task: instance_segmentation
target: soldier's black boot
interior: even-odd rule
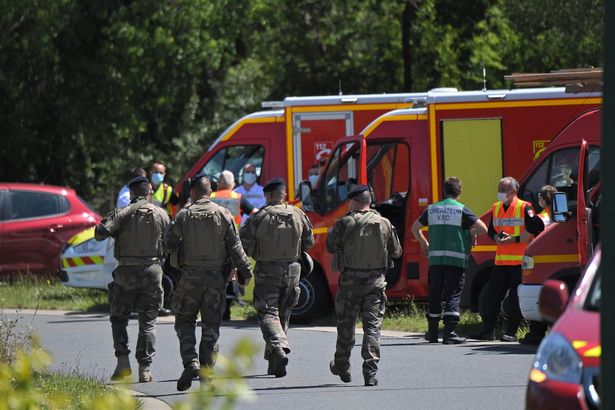
[[[495,341],[495,329],[494,325],[482,324],[480,329],[476,332],[470,334],[469,338],[484,341]]]
[[[191,386],[193,380],[199,377],[199,366],[196,362],[192,362],[186,366],[177,382],[177,391],[183,391],[188,390]]]
[[[339,376],[341,381],[345,383],[347,383],[351,382],[351,377],[350,368],[349,368],[344,371],[339,370],[339,369],[336,365],[334,360],[331,360],[329,365],[331,373],[334,375]]]
[[[131,376],[132,374],[129,358],[128,356],[118,356],[117,359],[117,364],[113,374],[112,373],[111,380],[114,381],[118,381],[122,380]]]
[[[461,344],[466,343],[466,338],[460,336],[456,334],[455,329],[458,322],[454,321],[445,321],[444,327],[443,344]]]
[[[438,336],[439,318],[437,319],[432,318],[428,318],[428,324],[427,341],[430,343],[438,343]]]
[[[269,363],[270,369],[267,371],[271,370],[273,374],[276,378],[285,377],[287,374],[286,367],[288,363],[288,359],[285,352],[282,348],[276,348],[270,353]]]
[[[378,379],[374,376],[376,375],[369,375],[365,374],[364,376],[365,386],[377,386],[378,384]]]

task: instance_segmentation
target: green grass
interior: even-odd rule
[[[89,407],[93,400],[104,400],[105,395],[113,396],[117,391],[113,388],[102,383],[102,381],[95,378],[81,375],[75,370],[64,373],[59,372],[35,374],[33,380],[35,389],[44,395],[44,402],[39,404],[44,408],[56,408],[60,403],[64,409],[85,409]],[[133,399],[135,405],[131,408],[138,409],[142,408],[142,403],[136,399]]]
[[[107,293],[101,290],[94,289],[74,288],[65,286],[56,280],[38,279],[23,277],[7,282],[0,282],[0,308],[38,309],[61,310],[90,311],[108,311],[108,306]]]

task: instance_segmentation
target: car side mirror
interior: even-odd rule
[[[549,322],[555,322],[561,315],[564,311],[568,301],[569,295],[567,285],[561,281],[552,279],[545,282],[539,296],[539,310],[542,317]]]
[[[568,202],[567,196],[565,192],[555,192],[553,197],[552,206],[552,218],[554,222],[563,223],[567,222],[569,217]]]

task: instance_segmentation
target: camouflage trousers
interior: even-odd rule
[[[254,270],[255,284],[253,295],[254,308],[257,312],[259,324],[266,344],[264,357],[268,361],[271,351],[277,348],[282,348],[287,353],[291,352],[287,338],[287,334],[291,313],[299,298],[300,290],[298,286],[301,268],[299,263],[293,262],[257,262]]]
[[[334,358],[336,367],[342,371],[349,370],[351,351],[355,343],[355,325],[357,317],[360,313],[364,333],[361,354],[364,361],[363,366],[363,373],[366,377],[376,375],[380,358],[380,333],[387,299],[385,293],[386,284],[383,271],[355,271],[347,270],[340,276],[340,286],[335,299],[335,307],[337,318],[337,339],[336,350]]]
[[[127,327],[130,314],[135,311],[138,315],[139,329],[135,356],[140,365],[150,365],[155,352],[155,322],[163,300],[163,292],[161,284],[162,268],[158,263],[145,266],[135,265],[126,266],[121,264],[113,273],[113,280],[108,286],[108,295],[110,307],[110,317],[114,347],[116,357],[129,355]]]
[[[194,362],[209,368],[214,366],[219,347],[217,346],[223,314],[226,306],[226,287],[228,279],[221,269],[207,269],[185,269],[173,297],[171,305],[175,313],[175,329],[180,345],[180,353],[184,368]],[[198,356],[196,350],[196,324],[199,311],[201,315],[201,337]]]

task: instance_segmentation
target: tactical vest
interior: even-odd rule
[[[494,229],[498,233],[503,232],[516,237],[521,235],[525,230],[525,208],[528,203],[517,198],[515,198],[508,207],[505,212],[503,204],[500,200],[492,205],[492,221]],[[523,256],[528,245],[527,243],[518,243],[514,242],[512,243],[498,245],[496,249],[495,265],[521,265]]]
[[[450,198],[430,205],[427,207],[429,231],[429,265],[446,265],[467,268],[469,255],[471,248],[471,236],[468,230],[462,229],[462,220],[464,205]]]
[[[262,207],[263,217],[259,218],[255,231],[256,245],[254,252],[255,259],[262,261],[297,261],[300,255],[301,247],[301,239],[303,231],[303,224],[298,209],[290,205],[283,204]]]
[[[373,270],[386,269],[389,265],[389,261],[387,245],[390,232],[388,225],[378,213],[370,209],[367,213],[362,213],[359,219],[352,224],[347,225],[342,240],[342,252],[343,266],[338,266],[343,271],[348,269],[355,270]]]
[[[223,265],[227,254],[224,239],[226,236],[226,227],[224,223],[224,217],[220,211],[209,207],[204,207],[197,205],[193,205],[187,208],[182,228],[183,236],[182,240],[183,264],[190,266],[200,266],[219,267]]]
[[[236,226],[239,227],[241,220],[241,194],[235,192],[231,190],[220,190],[216,192],[212,192],[210,196],[210,200],[220,206],[229,210],[232,216]]]
[[[115,243],[115,254],[117,259],[121,261],[126,258],[159,258],[163,256],[162,238],[163,234],[162,229],[162,225],[157,214],[157,209],[155,205],[144,200],[140,200],[129,207],[126,215],[122,221],[121,230],[117,236]]]

